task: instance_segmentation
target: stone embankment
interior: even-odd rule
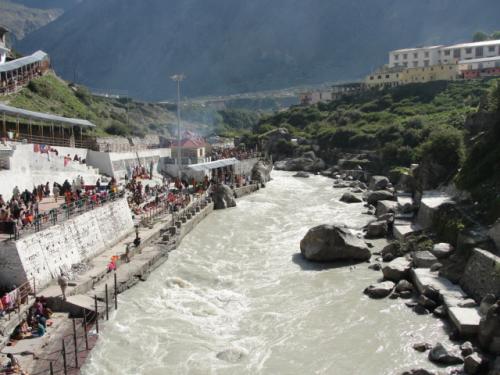
[[[439,343],[415,343],[415,350],[428,353],[429,360],[443,367],[453,366],[454,373],[500,375],[500,257],[495,255],[496,227],[490,229],[490,239],[480,227],[462,225],[460,210],[453,196],[441,191],[417,191],[408,182],[408,176],[399,184],[384,176],[369,176],[361,170],[327,174],[334,179],[333,188],[349,189],[339,199],[346,204],[364,204],[366,208],[365,214],[373,216],[373,220],[364,228],[363,238],[350,232],[348,228],[324,225],[311,229],[301,242],[301,251],[304,257],[312,261],[366,260],[370,263],[369,268],[379,272],[379,277],[363,291],[370,298],[403,298],[407,306],[418,314],[430,314],[447,322],[450,332],[450,339],[457,344],[449,347]],[[383,239],[388,242],[380,249],[374,249],[370,242],[375,239]],[[404,374],[435,374],[435,372],[423,369],[415,369]],[[358,255],[367,251],[368,255],[362,257]]]
[[[138,229],[138,233],[131,233],[113,246],[93,258],[85,270],[69,283],[66,291],[67,301],[62,300],[60,287],[55,282],[37,294],[43,296],[52,310],[56,312],[57,319],[54,330],[50,329],[51,333],[40,340],[22,340],[33,341],[33,345],[27,345],[27,352],[34,354],[28,358],[22,358],[23,368],[31,373],[49,373],[49,363],[62,372],[63,362],[59,355],[53,356],[54,352],[61,353],[60,341],[54,343],[54,339],[72,335],[71,318],[90,317],[89,324],[97,315],[101,320],[108,316],[110,311],[114,309],[114,303],[116,296],[141,281],[145,281],[152,271],[168,260],[169,253],[177,248],[185,236],[189,233],[206,217],[214,210],[215,204],[211,196],[194,202],[182,211],[171,215],[161,215],[150,220]],[[228,190],[233,199],[242,197],[259,189],[259,185],[253,184]],[[112,257],[117,258],[115,271],[109,272],[108,266]],[[78,373],[80,369],[68,364],[68,372]],[[85,354],[78,365],[88,356],[88,350],[80,350]],[[140,237],[140,243],[135,245],[136,239]],[[15,325],[19,322],[13,319],[11,323]],[[269,178],[268,174],[263,176]]]

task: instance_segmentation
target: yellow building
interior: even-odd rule
[[[460,72],[458,64],[444,64],[438,65],[418,68],[412,68],[404,69],[400,76],[400,84],[419,83],[423,83],[432,81],[447,80],[456,80],[461,78]]]
[[[389,68],[385,67],[380,70],[375,72],[366,77],[365,81],[365,85],[370,88],[379,87],[393,87],[397,86],[401,84],[401,75],[404,69],[400,68]]]

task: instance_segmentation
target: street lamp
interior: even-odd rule
[[[177,74],[170,77],[174,82],[177,82],[177,160],[176,164],[177,164],[178,175],[179,181],[181,178],[181,130],[180,107],[180,82],[184,80],[185,76],[182,74]]]

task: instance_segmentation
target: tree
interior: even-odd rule
[[[494,40],[500,40],[500,31],[496,31],[491,34],[491,39]]]
[[[489,39],[489,35],[484,32],[480,31],[474,33],[473,38],[473,42],[478,42],[485,41]]]

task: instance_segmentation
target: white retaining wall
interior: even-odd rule
[[[85,182],[94,183],[99,177],[97,170],[86,165],[71,161],[67,166],[64,166],[64,153],[74,156],[75,152],[81,156],[86,156],[86,150],[80,149],[76,149],[57,147],[59,154],[58,158],[53,154],[42,154],[33,152],[33,144],[18,144],[10,159],[10,170],[0,170],[0,192],[6,200],[11,198],[13,189],[17,185],[21,191],[25,189],[32,191],[34,186],[48,182],[52,188],[53,182],[63,183],[67,178],[70,182],[78,176],[82,176]]]
[[[130,210],[125,198],[124,198],[78,216],[60,224],[37,233],[26,236],[15,242],[11,241],[4,242],[0,246],[0,284],[6,286],[19,285],[26,281],[35,279],[37,286],[42,287],[49,283],[59,275],[60,269],[67,270],[73,265],[94,257],[120,240],[133,231],[134,226]]]

